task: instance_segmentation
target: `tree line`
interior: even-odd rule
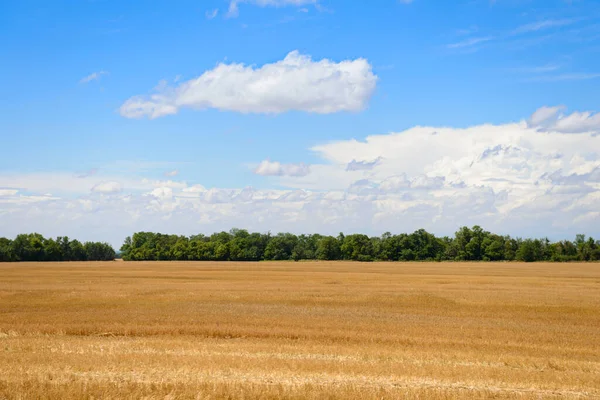
[[[386,233],[379,237],[372,237],[362,234],[327,236],[317,234],[299,235],[288,233],[271,234],[253,233],[240,229],[216,233],[208,236],[201,234],[188,237],[148,232],[139,232],[127,238],[120,250],[124,260],[184,260],[217,261],[308,260],[400,261],[523,261],[527,262],[542,261],[600,261],[600,242],[578,234],[574,241],[565,240],[551,243],[548,239],[524,239],[491,233],[478,226],[460,228],[453,237],[438,237],[422,229],[409,234],[394,235]]]
[[[112,246],[106,243],[94,242],[88,242],[82,243],[77,240],[71,240],[66,236],[54,238],[44,238],[41,234],[35,233],[30,234],[23,234],[17,235],[15,239],[11,240],[0,236],[0,262],[25,261],[107,261],[115,259],[116,253]]]
[[[249,261],[276,260],[343,260],[366,261],[477,261],[600,261],[600,242],[580,234],[572,241],[567,240],[551,242],[547,239],[524,239],[491,233],[478,226],[460,228],[453,237],[438,237],[422,229],[409,234],[394,235],[387,233],[374,238],[363,234],[345,235],[341,233],[336,237],[313,234],[308,235],[253,233],[240,229],[206,235],[181,236],[147,232],[138,232],[127,238],[120,250],[122,258],[127,261],[146,260]],[[13,240],[0,237],[0,262],[21,261],[101,261],[114,260],[117,255],[114,249],[108,243],[92,242],[82,243],[67,237],[45,238],[37,233],[19,235]]]

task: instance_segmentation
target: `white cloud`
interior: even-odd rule
[[[90,188],[96,188],[96,190],[104,190],[113,187],[119,186],[124,190],[134,193],[146,191],[158,187],[171,187],[177,189],[181,189],[187,187],[187,183],[170,180],[152,180],[129,175],[86,174],[82,175],[75,174],[68,172],[18,173],[0,172],[0,188],[8,188],[22,192],[31,193],[52,193],[62,196],[70,196],[85,195],[90,193]],[[127,165],[127,163],[119,164],[119,166]]]
[[[207,191],[205,187],[199,184],[197,184],[192,186],[188,187],[182,189],[182,191],[180,195],[184,197],[198,197],[203,193]]]
[[[578,19],[561,19],[557,20],[551,19],[543,20],[530,23],[520,26],[512,31],[511,34],[515,35],[538,31],[542,30],[570,25],[578,21]]]
[[[146,187],[149,185],[155,188],[164,187],[179,189],[187,188],[187,184],[184,182],[172,181],[174,180],[162,181],[156,180],[142,179],[140,183]]]
[[[293,6],[300,7],[306,5],[314,4],[317,5],[319,0],[230,0],[228,10],[227,17],[237,17],[239,14],[239,4],[245,3],[255,5],[261,7],[278,7]]]
[[[209,19],[214,19],[218,14],[219,10],[217,9],[212,9],[214,10],[206,11],[205,14],[206,18]]]
[[[153,196],[159,199],[164,200],[172,199],[173,197],[173,189],[169,187],[158,187],[160,188],[156,188],[149,193],[149,195]]]
[[[548,19],[536,21],[519,26],[513,30],[501,32],[496,32],[492,35],[484,35],[470,37],[457,42],[445,45],[448,49],[468,51],[476,51],[482,44],[493,41],[496,43],[507,40],[511,40],[513,44],[519,44],[525,46],[533,44],[537,44],[552,37],[555,32],[545,36],[538,36],[531,39],[514,39],[521,37],[540,31],[549,30],[553,28],[558,28],[571,25],[582,20],[577,18],[566,18],[564,19]],[[597,74],[564,74],[554,79],[547,79],[552,80],[590,79],[595,78]],[[530,68],[523,68],[521,72],[533,72],[535,73],[546,72],[558,69],[556,66],[544,66],[546,67]],[[461,30],[457,31],[459,35],[469,35],[479,31],[477,27],[475,29]],[[546,79],[550,77],[540,77],[539,80]]]
[[[91,191],[95,193],[106,194],[113,194],[121,192],[123,188],[122,187],[120,183],[112,181],[108,181],[110,182],[103,182],[99,183],[92,187]]]
[[[268,160],[264,160],[254,169],[254,173],[264,176],[290,176],[294,177],[305,176],[310,173],[310,167],[304,163],[294,164],[284,164],[277,162],[272,162]]]
[[[548,128],[559,132],[570,133],[585,133],[587,132],[596,133],[600,132],[600,114],[596,113],[594,114],[590,112],[574,112],[558,119],[554,125]]]
[[[0,189],[0,197],[4,197],[13,196],[17,194],[18,192],[18,190],[14,189]]]
[[[30,206],[35,205],[36,207],[40,206],[36,203],[46,203],[52,201],[60,200],[61,199],[50,194],[42,195],[18,195],[10,195],[0,196],[0,203],[4,209],[0,209],[0,214],[11,212],[11,208],[16,206],[21,207],[25,206],[28,210]]]
[[[529,79],[529,81],[540,82],[553,82],[570,81],[587,80],[596,79],[600,78],[600,73],[566,73],[564,74],[546,75],[534,77]]]
[[[488,36],[486,37],[475,37],[467,39],[464,40],[459,42],[453,43],[447,45],[447,48],[452,49],[468,48],[480,44],[490,41],[494,39],[494,37]]]
[[[552,72],[559,70],[562,66],[555,64],[545,64],[545,65],[525,67],[511,68],[509,71],[526,74],[538,74]]]
[[[350,171],[371,170],[377,166],[382,160],[382,159],[383,158],[379,157],[372,161],[368,161],[362,160],[361,161],[353,160],[349,163],[347,164],[346,171]]]
[[[179,174],[179,170],[175,169],[176,170],[172,170],[164,172],[164,176],[169,177],[174,177],[178,175]]]
[[[92,81],[98,80],[104,75],[108,74],[108,72],[101,70],[103,71],[94,72],[89,75],[82,78],[79,82],[80,84],[84,84],[88,83]]]
[[[600,113],[593,113],[588,111],[584,112],[574,112],[570,114],[564,114],[565,107],[560,106],[554,107],[543,107],[537,110],[528,121],[530,126],[536,128],[547,131],[553,131],[563,133],[589,133],[596,134],[600,132]]]
[[[482,125],[459,129],[447,127],[416,127],[400,132],[368,136],[361,140],[343,140],[315,146],[311,148],[322,161],[311,165],[306,174],[296,173],[286,164],[268,161],[263,163],[264,175],[274,175],[275,184],[286,189],[212,188],[182,182],[90,177],[84,179],[48,174],[41,177],[0,174],[0,187],[4,188],[0,200],[0,235],[14,235],[22,231],[38,231],[46,235],[66,234],[86,240],[108,240],[118,245],[125,236],[142,229],[183,234],[204,233],[237,227],[260,231],[281,231],[335,233],[342,231],[378,234],[386,231],[403,232],[424,228],[439,234],[452,234],[458,226],[478,224],[496,232],[525,236],[570,237],[579,232],[600,237],[600,135],[584,132],[595,126],[595,114],[580,112],[562,115],[562,108],[545,107],[535,112],[528,121],[498,125]],[[128,192],[105,196],[89,195],[89,187],[77,196],[56,196],[64,185],[89,185],[119,181]],[[372,168],[348,168],[349,165],[367,165],[379,160]],[[30,193],[35,188],[37,193],[23,195],[22,186]],[[50,191],[55,196],[42,196]],[[111,192],[110,184],[104,190]]]
[[[72,173],[29,173],[21,174],[4,172],[0,172],[0,187],[5,187],[17,189],[24,192],[46,193],[51,192],[84,193],[88,193],[90,188],[95,184],[100,183],[101,180],[91,182],[87,179],[79,178]]]
[[[345,111],[359,111],[365,108],[375,88],[377,80],[368,61],[362,58],[337,62],[326,59],[314,61],[309,56],[293,51],[280,61],[257,68],[241,64],[220,64],[196,78],[182,83],[175,87],[162,86],[156,93],[146,96],[135,96],[126,101],[120,108],[120,114],[131,119],[144,117],[155,118],[177,113],[180,108],[206,109],[210,108],[247,113],[259,113],[276,114],[293,110],[323,114]]]
[[[560,112],[566,108],[563,106],[543,106],[536,110],[531,116],[529,120],[529,125],[535,127],[544,125],[551,121],[555,121],[558,117]]]
[[[80,178],[87,178],[95,175],[99,172],[98,168],[93,168],[88,170],[77,174],[77,177]]]

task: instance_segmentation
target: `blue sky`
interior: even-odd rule
[[[0,87],[0,130],[3,151],[0,160],[0,236],[29,231],[107,240],[115,244],[139,228],[186,234],[238,227],[259,230],[333,233],[342,230],[378,234],[387,230],[401,232],[423,227],[439,234],[450,234],[460,226],[478,223],[502,233],[563,238],[581,232],[600,236],[600,118],[597,114],[600,76],[600,3],[586,0],[343,1],[337,0],[55,1],[7,0],[0,3]]]

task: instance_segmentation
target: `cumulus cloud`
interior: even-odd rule
[[[166,181],[154,180],[145,179],[145,178],[141,180],[141,184],[145,187],[149,185],[155,188],[162,187],[166,187],[174,189],[182,189],[187,187],[187,183],[185,182],[176,181],[170,180]]]
[[[99,183],[92,187],[91,191],[94,193],[107,194],[113,194],[118,193],[122,191],[122,187],[120,183],[112,181],[108,181],[110,182],[103,182]]]
[[[295,177],[306,176],[310,171],[310,167],[304,163],[294,164],[284,164],[277,162],[272,162],[268,160],[264,160],[254,169],[254,173],[259,175],[266,176],[290,176]]]
[[[0,173],[0,187],[4,188],[0,200],[0,234],[13,235],[21,231],[37,231],[49,235],[66,234],[84,239],[108,239],[117,245],[127,235],[139,230],[152,230],[185,234],[209,232],[237,227],[260,231],[282,231],[336,233],[341,231],[377,234],[387,231],[401,232],[424,228],[439,234],[452,234],[459,226],[478,224],[497,232],[529,236],[570,237],[579,232],[600,236],[600,135],[579,132],[577,124],[566,124],[564,130],[550,129],[555,123],[541,130],[536,126],[561,112],[542,108],[527,121],[497,125],[481,125],[464,128],[417,127],[394,133],[368,136],[361,140],[342,140],[315,146],[311,149],[321,161],[304,170],[268,160],[260,164],[263,175],[272,175],[282,189],[226,188],[207,188],[202,185],[175,181],[143,181],[119,180],[127,190],[103,196],[82,194],[78,196],[43,196],[49,192],[56,193],[57,185],[76,184],[96,177],[69,180],[12,176],[8,179]],[[42,194],[22,195],[21,186],[39,189]],[[348,168],[349,165],[367,165],[379,160],[373,168]],[[110,192],[109,180],[105,178],[106,191]]]
[[[347,164],[346,171],[350,171],[371,170],[376,166],[382,161],[382,157],[379,157],[372,161],[366,161],[362,160],[362,161],[353,160],[349,163]]]
[[[568,114],[564,114],[565,107],[561,106],[543,107],[534,112],[528,121],[530,126],[547,131],[553,131],[563,133],[591,133],[595,134],[600,132],[600,113],[593,113],[589,111],[583,112],[575,112]]]
[[[197,197],[202,193],[206,192],[206,188],[202,185],[198,184],[192,186],[186,187],[182,189],[181,195],[185,197]]]
[[[156,188],[149,193],[149,195],[153,196],[159,199],[164,200],[171,199],[173,196],[173,189],[169,187],[158,187],[160,188]]]
[[[541,127],[545,125],[550,125],[558,119],[559,113],[566,108],[563,106],[542,106],[532,114],[528,121],[530,126],[535,127]]]
[[[211,108],[246,113],[258,113],[277,114],[293,110],[313,113],[326,114],[344,111],[359,111],[365,108],[376,86],[377,78],[372,71],[372,67],[366,59],[361,58],[336,62],[326,59],[315,61],[309,56],[293,51],[280,61],[258,67],[234,63],[230,64],[220,63],[213,69],[205,72],[198,77],[184,82],[174,87],[159,85],[156,92],[149,95],[135,96],[127,100],[120,108],[121,115],[128,118],[156,118],[176,113],[182,108],[204,109]]]

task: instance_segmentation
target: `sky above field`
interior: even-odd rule
[[[116,245],[134,231],[147,230],[182,234],[205,233],[237,227],[257,231],[335,234],[340,231],[372,234],[409,232],[422,227],[436,234],[451,234],[460,226],[478,224],[494,232],[523,236],[570,238],[577,232],[600,236],[600,62],[600,2],[588,0],[377,0],[373,1],[323,0],[89,0],[71,1],[7,0],[0,2],[0,236],[29,232],[108,241]]]

